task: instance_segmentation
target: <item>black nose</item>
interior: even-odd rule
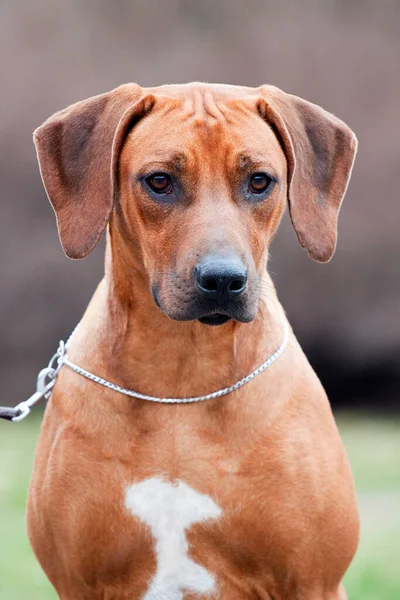
[[[245,291],[247,284],[247,271],[245,266],[238,258],[214,257],[197,264],[195,268],[195,278],[197,287],[203,296],[217,301],[219,305],[223,305],[230,300],[238,297]]]

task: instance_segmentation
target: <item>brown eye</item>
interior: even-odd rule
[[[273,181],[271,177],[264,173],[257,173],[252,175],[250,181],[249,185],[249,189],[250,193],[255,194],[261,194],[267,191],[267,190],[271,185]]]
[[[170,178],[167,174],[161,173],[156,173],[148,178],[147,177],[146,182],[152,191],[158,194],[167,194],[171,192],[173,188],[172,183]]]

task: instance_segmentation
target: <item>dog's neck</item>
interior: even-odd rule
[[[73,354],[84,366],[124,387],[159,397],[186,397],[206,394],[231,385],[263,363],[282,343],[284,315],[269,275],[265,271],[261,287],[262,291],[257,318],[252,323],[240,323],[232,321],[217,327],[203,325],[199,321],[179,322],[170,319],[157,307],[151,294],[149,281],[141,268],[129,263],[129,273],[118,252],[118,259],[114,261],[108,244],[106,259],[106,273],[94,296],[84,317],[85,325],[85,339],[81,338],[78,331]]]

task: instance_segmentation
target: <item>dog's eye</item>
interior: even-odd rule
[[[153,192],[160,194],[168,194],[172,192],[173,188],[170,176],[164,173],[156,173],[147,178],[146,178],[146,182]]]
[[[249,192],[253,194],[261,194],[265,193],[272,184],[273,183],[273,179],[265,173],[256,173],[251,176],[249,184]]]

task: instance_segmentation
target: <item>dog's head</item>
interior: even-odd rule
[[[129,261],[145,275],[154,301],[165,314],[176,320],[198,319],[205,324],[221,324],[230,319],[245,322],[253,320],[258,308],[259,281],[266,264],[269,245],[275,233],[288,199],[291,218],[300,243],[316,261],[326,262],[332,257],[336,245],[338,212],[348,183],[356,150],[356,137],[344,123],[315,105],[270,86],[263,86],[257,89],[205,84],[191,84],[145,89],[133,84],[127,84],[107,93],[76,104],[54,115],[35,131],[35,142],[45,188],[56,213],[61,242],[67,255],[72,258],[82,258],[91,252],[109,222],[114,252],[120,250],[129,276]]]

